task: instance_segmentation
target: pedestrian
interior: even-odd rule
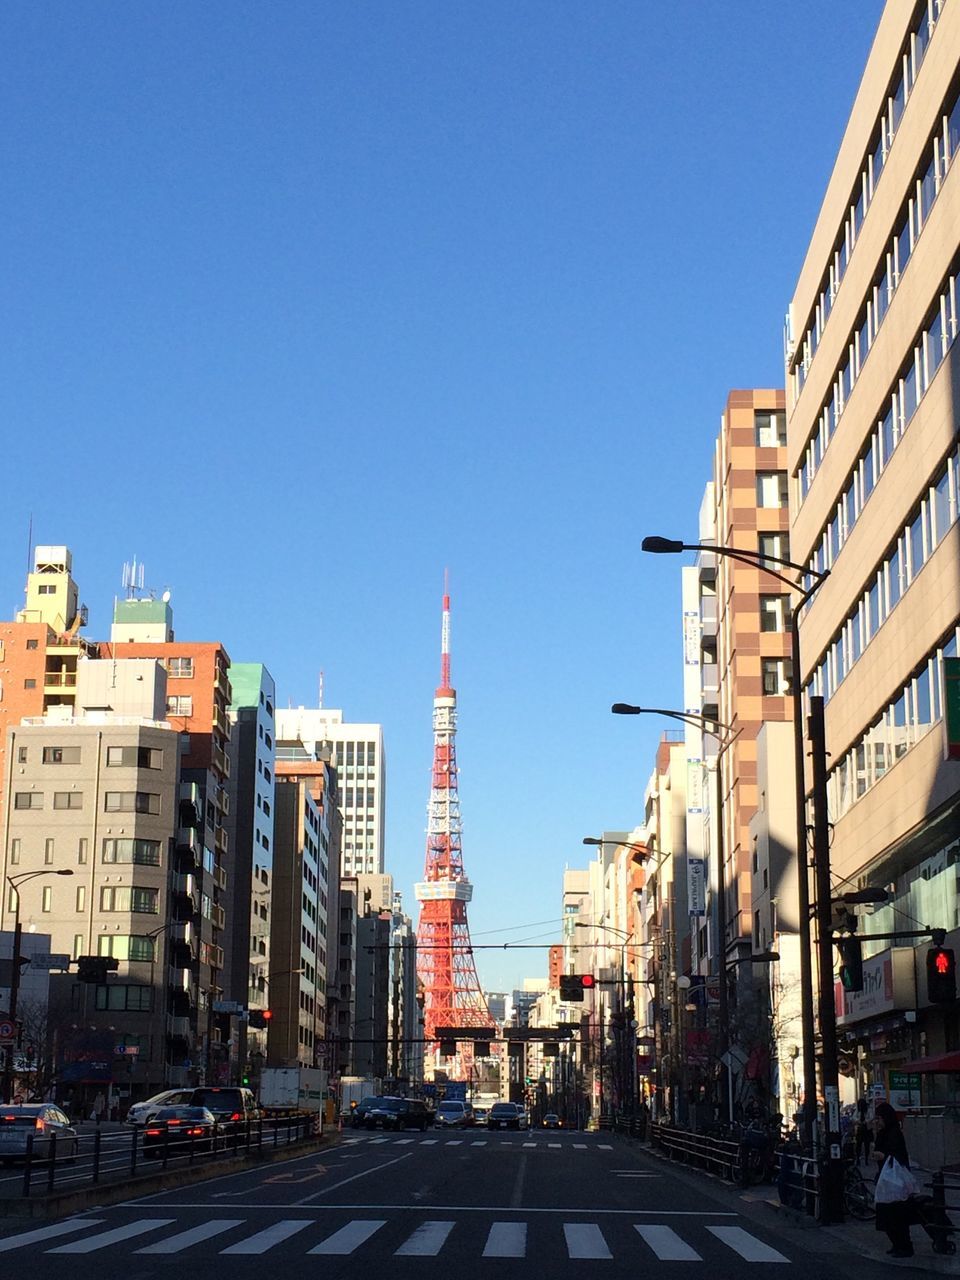
[[[873,1132],[865,1117],[858,1120],[855,1137],[855,1162],[859,1167],[862,1155],[864,1165],[869,1165],[870,1159],[870,1151],[873,1141]]]
[[[896,1258],[912,1257],[914,1252],[910,1231],[910,1223],[915,1220],[915,1206],[909,1199],[892,1203],[878,1203],[876,1207],[876,1228],[885,1231],[891,1242],[890,1255]],[[906,1142],[894,1108],[889,1103],[881,1102],[875,1108],[876,1135],[874,1142],[874,1158],[880,1171],[889,1157],[908,1170],[910,1166]]]

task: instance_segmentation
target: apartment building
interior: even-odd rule
[[[342,853],[342,875],[350,876],[384,873],[385,818],[385,760],[382,725],[344,723],[342,710],[295,708],[277,711],[278,759],[284,758],[284,746],[300,744],[314,757],[328,746],[339,777],[339,801],[343,830]]]
[[[960,911],[955,864],[960,856],[960,764],[944,759],[943,661],[956,657],[960,619],[960,530],[958,526],[960,356],[957,342],[960,240],[960,6],[940,0],[892,0],[885,6],[788,311],[786,328],[787,466],[791,503],[791,558],[829,575],[801,618],[802,685],[825,700],[832,870],[841,886],[882,885],[892,892],[891,904],[860,924],[862,933],[884,932],[918,921],[950,929],[949,945],[960,946]],[[878,1084],[892,1067],[960,1048],[960,1017],[956,1008],[929,1008],[923,979],[925,942],[912,951],[908,981],[883,981],[884,974],[903,974],[902,949],[877,941],[866,966],[885,991],[881,1000],[839,994],[842,1044]]]

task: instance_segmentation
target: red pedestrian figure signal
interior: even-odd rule
[[[956,964],[955,953],[951,948],[933,947],[927,953],[926,959],[927,975],[927,999],[933,1004],[952,1004],[956,999]]]

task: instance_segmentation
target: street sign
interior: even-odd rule
[[[245,1006],[236,1001],[214,1000],[212,1006],[214,1013],[223,1013],[238,1014],[245,1010]]]
[[[16,1036],[16,1023],[8,1018],[5,1018],[0,1021],[0,1041],[12,1041]]]
[[[71,956],[66,953],[34,953],[28,957],[30,967],[38,969],[68,971],[71,963]]]
[[[944,758],[952,760],[960,759],[960,658],[943,658],[944,709]]]

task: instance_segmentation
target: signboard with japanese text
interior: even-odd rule
[[[703,810],[703,767],[702,760],[698,758],[687,758],[687,814],[701,814]]]
[[[706,909],[706,861],[701,858],[689,857],[687,863],[688,911],[689,917],[704,917]]]
[[[685,665],[699,666],[700,660],[700,647],[701,625],[699,613],[694,610],[684,611],[683,620],[684,656]]]
[[[943,662],[944,706],[944,759],[960,760],[960,658],[944,657]]]
[[[894,947],[863,960],[863,991],[845,991],[838,977],[834,981],[835,1005],[838,1025],[847,1025],[897,1010],[916,1008],[916,989],[914,963],[914,949],[910,947]]]

